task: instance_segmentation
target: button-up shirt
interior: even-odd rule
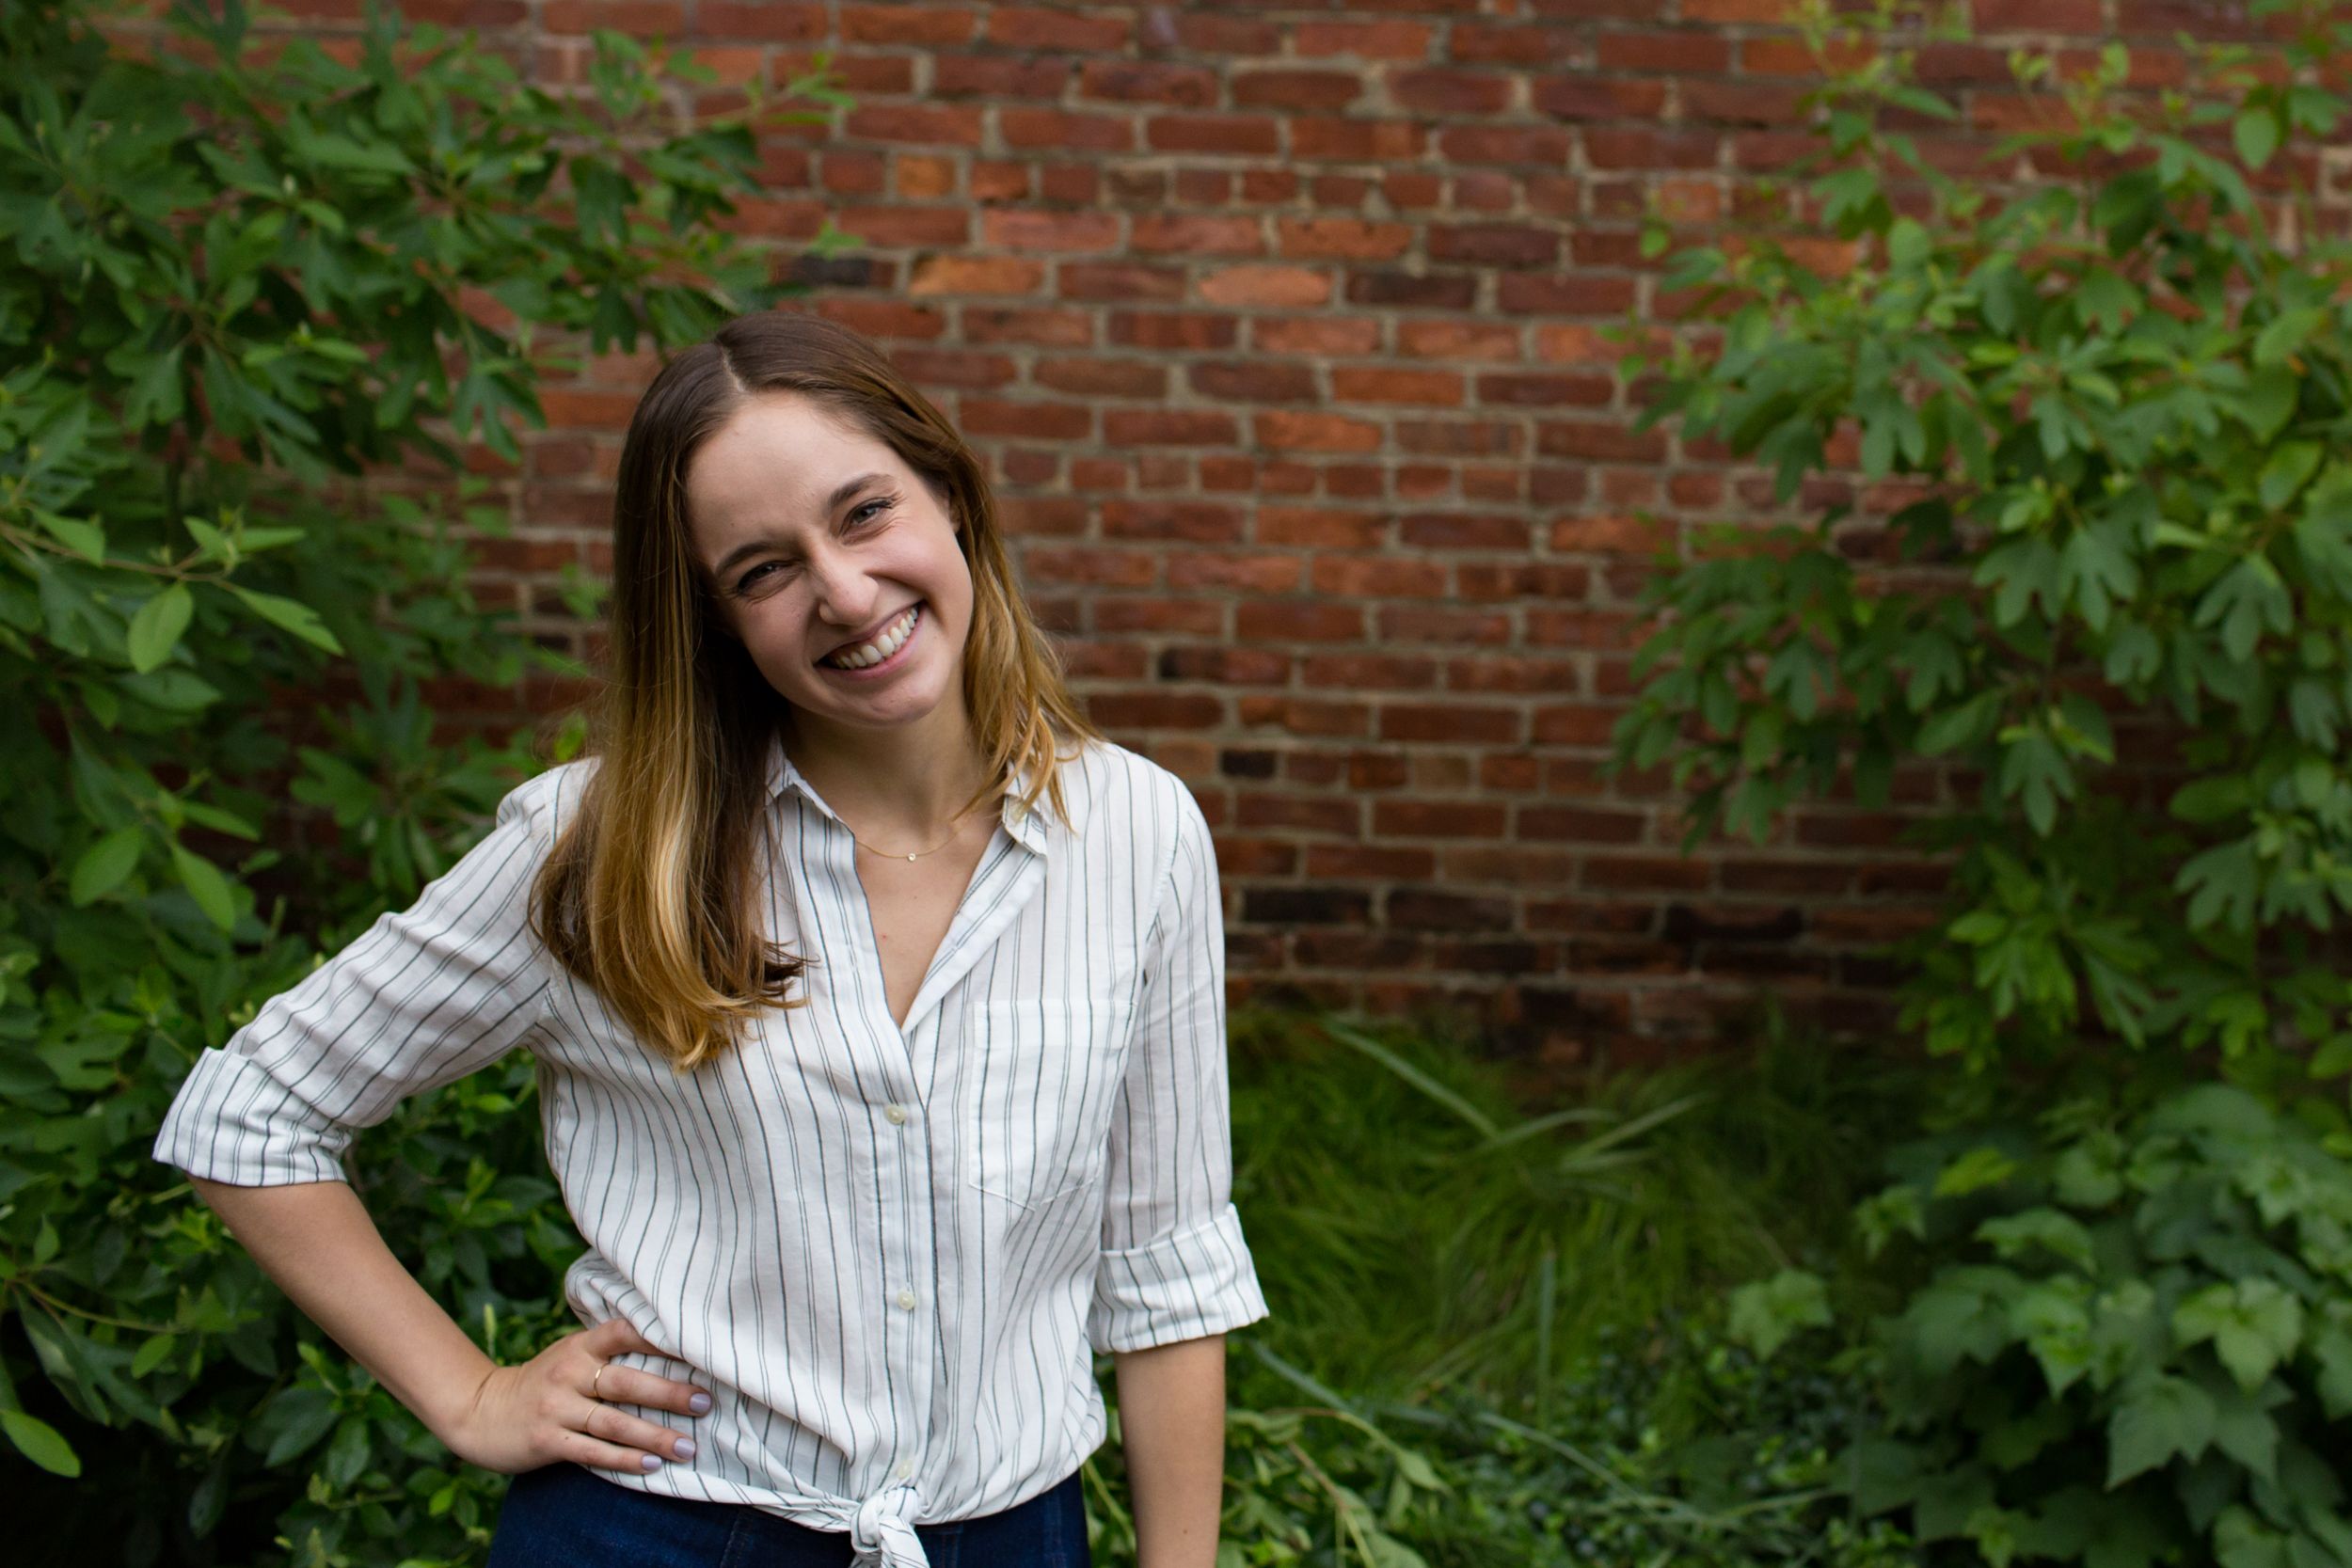
[[[808,1005],[764,1014],[737,1047],[683,1075],[645,1046],[538,942],[528,923],[532,882],[587,781],[586,764],[555,768],[507,798],[492,832],[405,912],[388,916],[197,1064],[159,1133],[156,1157],[215,1181],[250,1186],[338,1180],[353,1130],[381,1121],[403,1097],[457,1079],[520,1045],[538,1057],[548,1157],[588,1248],[566,1275],[566,1297],[587,1323],[623,1316],[670,1360],[639,1364],[710,1386],[713,1410],[687,1423],[696,1458],[612,1482],[690,1498],[750,1505],[852,1538],[861,1561],[913,1568],[925,1560],[912,1526],[989,1514],[1036,1497],[1076,1470],[1105,1433],[1090,1352],[1137,1349],[1230,1331],[1265,1312],[1232,1201],[1220,919],[1214,855],[1201,815],[1179,780],[1117,746],[1091,744],[1060,769],[1069,819],[1009,802],[902,1024],[893,1022],[851,832],[778,751],[771,769],[761,904],[769,936],[808,964],[795,990]]]

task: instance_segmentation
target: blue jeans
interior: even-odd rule
[[[516,1477],[502,1508],[486,1568],[848,1568],[853,1558],[848,1535],[809,1529],[750,1507],[671,1498],[612,1484],[572,1464],[558,1464]],[[932,1568],[1091,1568],[1080,1480],[1076,1475],[1023,1505],[986,1517],[917,1528]]]

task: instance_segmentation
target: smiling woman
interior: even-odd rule
[[[1090,1354],[1116,1354],[1141,1568],[1206,1568],[1215,1557],[1222,1464],[1223,1334],[1264,1314],[1232,1201],[1219,903],[1207,826],[1182,784],[1086,727],[1012,585],[982,472],[954,430],[863,340],[828,323],[774,313],[736,321],[663,370],[631,422],[616,493],[612,676],[596,760],[552,770],[508,798],[494,833],[405,913],[389,917],[198,1065],[158,1140],[276,1280],[462,1458],[515,1473],[492,1568],[739,1561],[917,1568],[947,1539],[960,1568],[1086,1562],[1088,1539],[1074,1476],[1106,1427]],[[538,1055],[548,1156],[587,1245],[565,1293],[589,1326],[520,1367],[494,1368],[388,1253],[336,1164],[353,1129],[520,1044]]]

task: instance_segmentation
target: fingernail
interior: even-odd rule
[[[707,1414],[712,1407],[712,1402],[708,1394],[698,1392],[690,1397],[689,1404],[691,1413],[698,1416]]]
[[[681,1437],[675,1442],[674,1451],[676,1458],[682,1461],[693,1459],[696,1452],[696,1446],[691,1438]]]
[[[641,1468],[644,1471],[649,1473],[659,1469],[661,1465],[662,1462],[659,1456],[648,1453],[643,1456],[641,1462]]]

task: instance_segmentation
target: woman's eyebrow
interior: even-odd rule
[[[829,514],[834,512],[864,489],[888,480],[888,474],[877,471],[857,476],[837,486],[827,499],[824,510]],[[714,578],[723,578],[738,562],[775,547],[771,539],[754,539],[739,545],[720,560],[710,570]]]

